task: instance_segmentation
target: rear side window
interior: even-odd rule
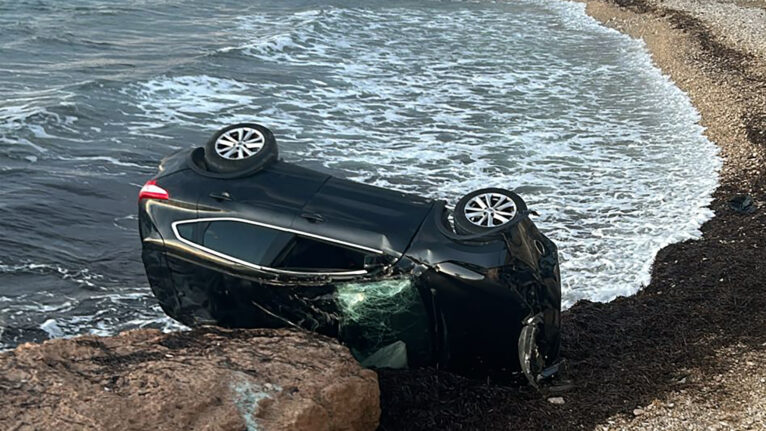
[[[318,241],[297,235],[273,265],[277,268],[294,271],[341,271],[360,270],[364,269],[366,254],[352,249],[331,244],[326,242]]]
[[[252,224],[226,220],[228,221],[221,221],[178,224],[177,231],[181,237],[212,250],[243,261],[262,266],[271,266],[275,259],[295,235],[289,233]]]
[[[291,272],[304,272],[308,273],[362,271],[366,266],[373,266],[381,261],[380,256],[364,252],[360,250],[279,230],[243,222],[228,220],[181,223],[175,226],[181,238],[223,255],[256,265]]]

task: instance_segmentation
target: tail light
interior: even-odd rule
[[[154,199],[165,200],[169,199],[169,193],[164,189],[157,185],[155,180],[148,180],[141,189],[138,197],[139,201],[143,199]]]

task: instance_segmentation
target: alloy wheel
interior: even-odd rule
[[[469,222],[477,226],[486,227],[497,227],[509,222],[516,214],[517,209],[515,203],[510,197],[500,193],[484,193],[474,197],[469,200],[464,209],[464,213]]]
[[[259,152],[263,147],[265,143],[264,135],[257,129],[246,127],[239,127],[225,132],[219,136],[215,143],[215,150],[218,155],[227,160],[241,160],[249,158]]]

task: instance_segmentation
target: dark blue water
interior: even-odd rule
[[[697,115],[686,97],[654,68],[641,44],[597,25],[583,14],[582,5],[552,0],[511,2],[243,1],[4,1],[0,1],[0,349],[25,341],[84,333],[108,333],[140,326],[174,328],[151,297],[141,264],[135,214],[137,189],[152,175],[158,160],[176,149],[202,144],[216,127],[236,121],[257,120],[274,129],[284,158],[312,166],[322,165],[361,181],[454,200],[482,185],[517,188],[541,215],[538,224],[561,245],[566,303],[585,297],[602,300],[633,292],[648,280],[648,270],[657,249],[670,242],[693,237],[710,212],[704,209],[715,186],[718,163],[714,146],[702,137]]]

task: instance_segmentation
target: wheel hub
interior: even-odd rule
[[[215,146],[216,153],[221,157],[228,160],[242,160],[251,157],[259,152],[263,147],[265,143],[265,139],[262,133],[257,129],[246,127],[239,127],[227,131],[221,134],[216,141]]]
[[[464,213],[469,222],[475,225],[483,227],[496,227],[501,226],[509,222],[516,214],[517,209],[513,200],[507,195],[500,193],[484,193],[474,197],[469,200],[464,209]]]

